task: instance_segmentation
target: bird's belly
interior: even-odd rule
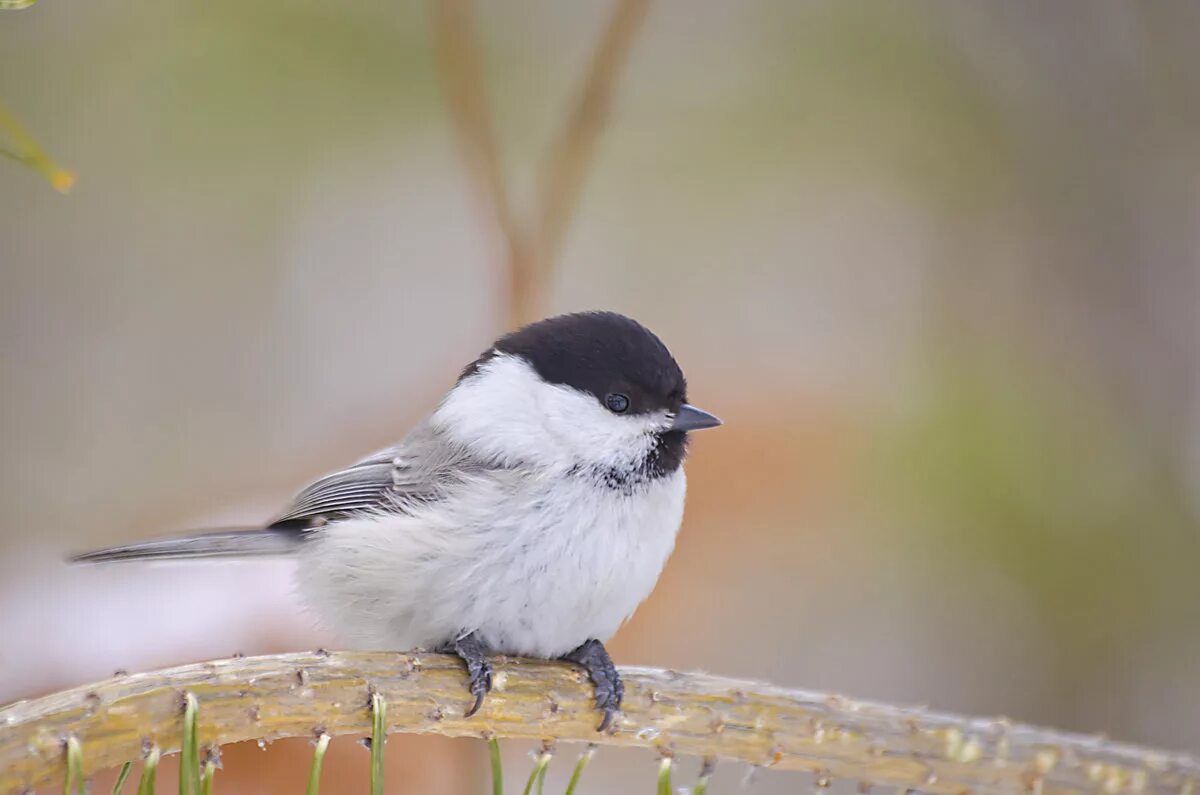
[[[617,491],[600,492],[591,484],[579,484],[575,491],[556,484],[551,498],[524,495],[528,503],[449,526],[433,527],[395,516],[341,522],[323,529],[300,566],[300,584],[319,613],[352,642],[375,648],[436,647],[465,632],[476,631],[495,652],[538,657],[559,657],[590,638],[606,641],[652,590],[671,550],[682,516],[685,477],[682,472],[645,484],[631,496]]]

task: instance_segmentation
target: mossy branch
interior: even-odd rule
[[[373,693],[387,701],[387,731],[570,742],[651,748],[667,754],[690,754],[816,774],[818,782],[842,779],[952,795],[968,792],[1101,793],[1108,795],[1190,795],[1200,777],[1200,763],[1194,758],[999,720],[977,719],[702,675],[638,668],[622,669],[627,688],[623,714],[611,733],[598,734],[591,689],[583,672],[564,664],[515,659],[497,661],[495,687],[478,716],[462,719],[469,702],[463,668],[457,658],[436,654],[316,652],[223,660],[125,676],[0,709],[0,793],[13,793],[63,780],[69,737],[80,744],[83,776],[141,756],[145,746],[178,752],[183,736],[186,693],[196,697],[196,740],[204,745],[295,736],[371,734]]]

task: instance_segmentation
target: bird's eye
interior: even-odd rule
[[[626,395],[618,393],[610,393],[605,398],[605,404],[609,410],[615,413],[623,413],[628,410],[630,403],[629,399]]]

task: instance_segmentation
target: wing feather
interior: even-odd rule
[[[380,451],[344,469],[322,477],[300,492],[287,509],[269,525],[273,528],[311,527],[333,519],[382,509],[405,511],[419,504],[425,505],[440,498],[451,483],[457,482],[465,472],[478,470],[482,465],[471,460],[461,448],[450,443],[424,424],[398,445]]]

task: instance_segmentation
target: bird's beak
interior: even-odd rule
[[[716,427],[721,425],[722,421],[715,416],[703,410],[688,404],[683,404],[675,416],[669,430],[676,431],[692,431]]]

